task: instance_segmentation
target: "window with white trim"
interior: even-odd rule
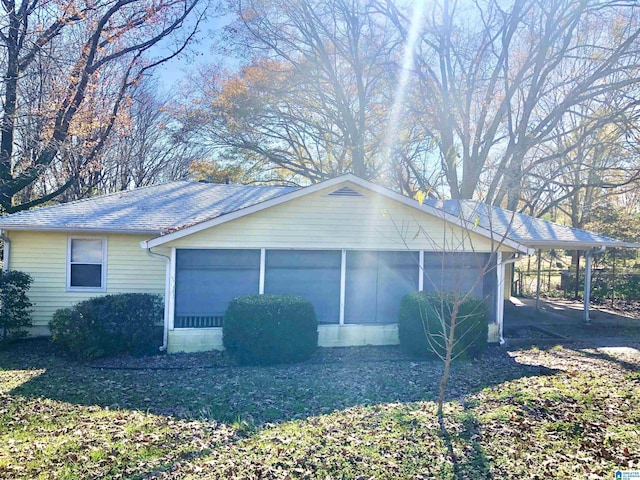
[[[67,282],[67,288],[73,290],[104,290],[106,286],[106,239],[102,238],[69,238],[67,261],[68,259]]]

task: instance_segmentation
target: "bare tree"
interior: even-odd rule
[[[202,13],[195,10],[200,0],[141,1],[129,0],[87,2],[83,0],[63,2],[2,0],[3,17],[0,21],[0,67],[3,73],[0,88],[3,110],[0,122],[0,209],[7,214],[31,207],[55,198],[76,182],[79,174],[97,160],[128,99],[128,92],[146,72],[182,51],[198,26]],[[163,56],[154,57],[150,49],[171,39],[172,45]],[[73,169],[51,171],[51,167],[62,160],[74,165]],[[191,29],[183,31],[185,20],[194,17]]]
[[[260,170],[266,179],[277,178],[297,183],[314,182],[349,171],[409,194],[420,190],[435,196],[477,198],[518,211],[536,202],[536,209],[549,208],[557,199],[537,191],[541,172],[556,172],[561,151],[576,151],[581,137],[575,128],[606,129],[635,114],[640,63],[638,6],[625,0],[525,0],[506,4],[498,0],[448,0],[404,3],[387,0],[367,2],[340,0],[325,2],[228,1],[237,20],[230,25],[220,43],[234,60],[229,71],[218,68],[207,71],[197,83],[200,89],[182,118],[186,127],[199,131],[217,157]],[[580,128],[573,120],[581,115]]]
[[[244,60],[240,68],[230,72],[214,69],[205,73],[198,83],[200,87],[196,100],[191,102],[186,118],[198,127],[217,154],[263,164],[266,169],[293,181],[316,182],[346,172],[352,172],[364,178],[384,180],[406,189],[417,189],[413,180],[428,156],[428,141],[419,146],[415,140],[423,133],[411,128],[414,123],[403,114],[404,124],[410,127],[400,131],[407,139],[413,137],[414,142],[403,142],[392,164],[383,159],[397,65],[395,57],[398,38],[386,19],[368,2],[341,0],[303,2],[297,0],[230,2],[237,20],[228,27],[224,48]],[[403,158],[418,158],[413,162],[404,162]]]
[[[160,96],[154,81],[146,80],[134,88],[130,96],[132,102],[127,120],[124,125],[109,141],[102,156],[101,167],[98,189],[103,193],[150,185],[155,183],[187,177],[191,163],[201,158],[203,153],[199,145],[180,136],[180,131],[173,118],[171,100],[168,95]]]
[[[626,191],[634,188],[640,174],[635,138],[637,134],[637,121],[626,113],[636,112],[621,112],[617,118],[609,112],[604,112],[604,122],[593,112],[585,112],[587,105],[564,117],[558,128],[558,135],[538,149],[537,159],[527,162],[521,197],[523,208],[533,215],[543,215],[552,210],[563,213],[573,227],[583,228],[589,220],[592,211],[600,205],[609,202],[608,197],[620,195]]]
[[[487,312],[495,312],[497,290],[505,286],[498,281],[497,268],[502,268],[497,261],[497,254],[508,241],[508,235],[516,218],[515,212],[502,211],[510,214],[494,216],[493,207],[481,203],[450,199],[449,207],[438,201],[430,206],[435,207],[436,217],[442,224],[441,230],[426,227],[418,221],[407,225],[405,220],[401,225],[387,212],[405,248],[409,249],[407,233],[415,231],[412,241],[419,237],[429,249],[425,251],[420,274],[424,276],[424,291],[429,292],[429,296],[422,298],[418,308],[428,351],[438,357],[443,363],[443,373],[441,377],[437,402],[437,413],[443,428],[444,404],[452,363],[457,358],[472,350],[475,342],[483,342],[488,339],[477,337],[487,331],[473,327],[486,313],[483,306],[487,307]],[[478,228],[489,234],[489,239],[479,240]],[[459,225],[450,224],[451,215],[458,219]],[[425,196],[424,192],[416,196],[421,205]],[[494,276],[495,282],[486,282],[490,275]],[[478,244],[488,242],[490,247]],[[433,260],[427,260],[428,251]]]
[[[528,162],[539,162],[538,150],[548,142],[557,141],[558,135],[568,135],[563,141],[568,141],[572,132],[561,131],[560,126],[567,115],[574,114],[582,105],[599,103],[599,115],[607,109],[611,122],[637,103],[630,93],[637,87],[640,61],[638,7],[635,3],[624,1],[525,0],[506,4],[497,0],[471,1],[443,0],[431,4],[421,41],[415,45],[414,62],[421,89],[416,99],[429,121],[425,122],[426,135],[437,139],[441,168],[446,178],[449,192],[453,198],[481,197],[496,205],[505,203],[510,209],[518,209],[521,198],[521,186],[529,168]],[[387,15],[406,39],[413,18],[391,0],[383,4]],[[609,108],[612,97],[617,97],[616,110]]]

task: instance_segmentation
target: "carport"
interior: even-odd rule
[[[582,229],[565,226],[524,214],[469,200],[430,201],[431,203],[450,214],[466,220],[470,225],[483,227],[495,235],[494,241],[498,245],[508,239],[527,248],[529,255],[538,253],[537,271],[536,306],[538,307],[540,292],[540,253],[547,250],[560,249],[581,252],[585,259],[585,281],[583,311],[583,321],[589,323],[589,308],[593,257],[609,248],[640,248],[640,244],[621,241]],[[521,258],[521,254],[514,253],[509,257],[497,251],[497,277],[498,285],[496,299],[496,314],[501,344],[503,340],[504,302],[510,295],[511,279],[511,269],[505,268]]]
[[[581,255],[583,255],[585,261],[584,284],[583,307],[583,322],[590,323],[589,310],[591,287],[593,258],[596,255],[604,253],[607,247],[614,248],[631,247],[631,244],[623,244],[617,241],[613,240],[605,244],[595,245],[578,242],[559,244],[552,246],[547,245],[541,246],[539,244],[534,247],[537,256],[536,269],[536,309],[539,309],[541,285],[541,260],[542,252],[550,250],[561,249],[577,252],[578,260],[576,268],[576,282],[579,283],[578,275]]]

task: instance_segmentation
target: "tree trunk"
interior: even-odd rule
[[[7,57],[6,62],[6,70],[3,81],[5,93],[3,105],[4,114],[0,126],[0,206],[5,213],[11,207],[13,195],[9,184],[12,179],[12,159],[15,131],[15,120],[17,108],[17,89],[19,73],[18,47],[19,19],[14,11],[9,16],[9,27],[6,42]]]
[[[452,359],[453,348],[455,340],[455,330],[458,310],[459,308],[459,303],[457,300],[454,304],[450,321],[450,331],[446,342],[446,350],[443,375],[442,375],[439,388],[439,392],[437,404],[437,416],[442,422],[443,416],[443,407],[445,394],[450,372],[450,367]]]

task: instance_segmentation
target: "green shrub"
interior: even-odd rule
[[[0,326],[1,340],[14,339],[26,336],[27,332],[24,328],[31,326],[31,310],[32,304],[28,298],[27,293],[32,283],[32,278],[29,274],[19,271],[9,270],[7,271],[0,271]]]
[[[405,295],[402,301],[399,314],[399,336],[401,348],[410,355],[444,358],[446,350],[445,335],[448,339],[451,321],[451,314],[455,299],[453,294],[440,292],[416,292]],[[452,353],[454,358],[462,357],[471,358],[477,358],[486,350],[488,333],[488,318],[487,309],[482,299],[470,295],[459,307],[454,334],[455,339]]]
[[[634,273],[618,273],[615,277],[615,297],[623,300],[634,301],[640,300],[640,274]],[[614,277],[610,271],[603,271],[601,272],[595,272],[592,282],[591,289],[591,299],[603,301],[611,297],[614,287]],[[575,287],[575,280],[573,283]]]
[[[239,297],[231,301],[225,314],[223,328],[223,342],[226,350],[242,364],[266,364],[295,362],[308,359],[317,347],[317,322],[315,312],[311,303],[301,297],[286,295],[256,295]]]
[[[96,297],[79,303],[70,309],[61,309],[56,311],[49,325],[53,341],[75,356],[87,358],[96,358],[124,353],[139,355],[156,353],[162,341],[163,301],[159,295],[130,293]]]

